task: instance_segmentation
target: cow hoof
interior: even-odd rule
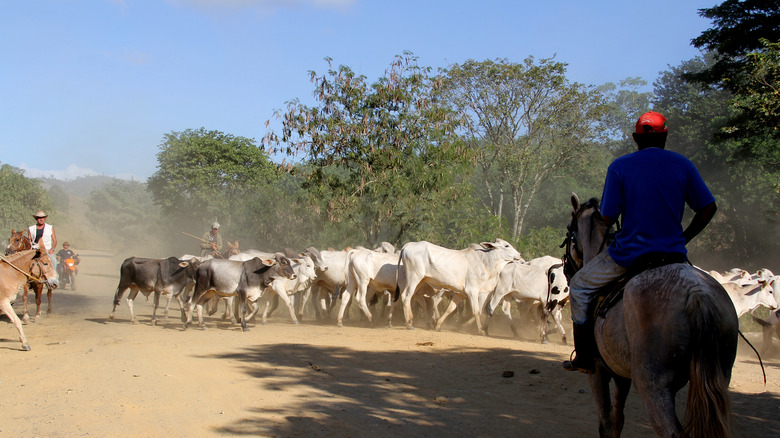
[[[410,330],[414,330],[414,327],[412,326],[407,326],[407,329]]]
[[[131,320],[131,324],[136,325],[138,324],[138,321],[136,320]]]
[[[565,345],[567,345],[567,341],[566,337],[562,337],[562,343]]]
[[[47,310],[47,314],[51,314],[52,313],[52,309],[50,308],[48,309]]]
[[[540,342],[543,344],[548,344],[548,341],[545,339],[544,339]]]
[[[337,327],[341,328],[343,327],[343,323],[342,322],[338,322],[337,325]]]
[[[22,350],[25,351],[31,351],[31,347],[28,345],[22,345]]]
[[[442,331],[441,327],[436,327],[435,330],[436,332],[440,332]]]
[[[24,315],[22,319],[22,323],[24,324],[28,324],[30,321],[30,319],[28,315]]]
[[[250,331],[249,328],[244,328],[243,327],[242,332],[246,332]]]
[[[205,325],[203,325],[200,327],[202,331],[206,331],[207,329]]]

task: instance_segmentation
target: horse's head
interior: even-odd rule
[[[584,203],[580,203],[578,196],[572,192],[571,198],[572,210],[570,222],[567,226],[566,240],[562,246],[567,247],[564,256],[564,271],[566,276],[569,280],[582,266],[593,258],[605,248],[607,228],[599,210],[599,201],[594,197]]]
[[[52,264],[45,246],[41,242],[40,247],[37,251],[30,268],[31,269],[30,273],[32,276],[44,279],[47,285],[55,288],[59,285],[57,272]]]
[[[28,250],[32,248],[30,241],[23,235],[23,231],[16,231],[12,229],[11,235],[9,238],[7,247],[4,255],[8,255],[24,250]]]

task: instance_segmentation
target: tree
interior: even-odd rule
[[[228,225],[234,217],[233,212],[243,204],[249,194],[275,182],[278,176],[276,167],[262,148],[258,148],[254,140],[201,128],[166,134],[158,155],[158,170],[148,179],[148,189],[152,194],[155,204],[161,207],[164,215],[171,219],[181,219],[185,227],[202,227],[217,219]]]
[[[460,121],[434,98],[440,84],[438,79],[429,75],[430,69],[419,66],[413,53],[396,56],[382,78],[370,85],[365,76],[357,75],[348,67],[343,65],[333,70],[330,58],[328,71],[320,76],[314,70],[310,73],[318,106],[306,106],[296,99],[288,103],[284,114],[276,113],[283,123],[281,135],[271,132],[263,141],[269,149],[305,159],[305,166],[296,168],[304,173],[308,191],[325,202],[323,216],[332,223],[347,221],[363,233],[365,241],[371,245],[385,239],[397,243],[423,232],[429,224],[441,223],[441,212],[458,201],[468,169],[468,155],[454,135]]]
[[[638,90],[646,86],[648,82],[638,77],[623,79],[619,84],[609,83],[600,86],[596,89],[603,95],[606,103],[605,112],[602,120],[608,149],[615,155],[621,155],[633,152],[636,148],[631,134],[634,130],[635,121],[644,113],[650,109],[651,92],[642,92]]]
[[[586,158],[589,144],[597,138],[596,124],[604,109],[599,93],[578,83],[571,83],[565,78],[566,65],[551,58],[538,60],[530,56],[521,63],[512,63],[504,59],[481,61],[468,60],[461,65],[456,64],[444,71],[443,96],[454,109],[466,117],[465,132],[470,147],[475,151],[488,199],[485,206],[496,216],[501,217],[506,196],[510,197],[512,229],[514,237],[520,236],[530,206],[539,187],[557,171],[571,165],[578,158]]]
[[[128,181],[115,179],[109,183],[92,191],[87,198],[86,203],[88,210],[85,215],[96,231],[101,232],[108,238],[107,244],[116,247],[129,248],[138,248],[142,245],[147,255],[151,248],[157,249],[153,242],[160,241],[157,230],[161,228],[161,219],[159,207],[155,206],[145,184],[137,181]]]
[[[31,216],[36,210],[43,210],[51,214],[55,211],[45,189],[41,187],[40,181],[25,177],[22,170],[7,164],[1,164],[0,169],[0,228],[10,233],[11,229],[20,230],[33,223]]]
[[[725,88],[732,91],[740,87],[744,79],[744,73],[749,54],[763,49],[762,39],[774,42],[780,40],[780,0],[727,0],[716,6],[699,10],[699,15],[713,21],[713,26],[691,41],[693,46],[708,52],[714,52],[715,62],[703,70],[685,75],[687,80]]]
[[[701,236],[694,241],[691,246],[694,257],[720,257],[731,262],[735,257],[745,263],[756,263],[758,258],[777,253],[779,206],[777,192],[778,176],[755,158],[736,152],[755,143],[755,138],[717,138],[716,134],[729,124],[740,110],[731,105],[733,96],[730,92],[685,81],[683,78],[707,68],[715,62],[715,56],[709,54],[685,62],[663,73],[655,84],[653,107],[667,116],[670,126],[670,134],[667,148],[682,153],[694,161],[716,197],[719,213]],[[759,264],[754,268],[764,267]]]

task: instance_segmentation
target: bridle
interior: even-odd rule
[[[600,214],[599,204],[597,198],[592,198],[580,205],[576,211],[572,212],[572,217],[571,221],[567,226],[567,232],[563,243],[558,247],[565,248],[565,252],[562,257],[562,261],[564,266],[564,274],[568,281],[583,267],[584,252],[577,236],[580,230],[578,226],[579,220],[582,215],[586,210],[591,209],[595,210],[595,213]],[[610,239],[609,233],[605,233],[598,250],[598,254],[603,250]]]
[[[20,238],[14,240],[14,242],[10,241],[14,238],[9,238],[9,243],[6,250],[5,255],[7,255],[27,249],[31,249],[32,247],[28,238],[22,235]]]

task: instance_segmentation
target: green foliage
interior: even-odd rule
[[[395,58],[383,77],[371,85],[364,76],[357,76],[348,66],[331,67],[322,77],[311,71],[315,99],[320,105],[308,107],[296,100],[288,103],[287,111],[279,116],[283,124],[281,136],[270,134],[263,143],[292,155],[302,155],[306,160],[306,166],[297,169],[304,172],[306,190],[324,202],[324,216],[331,223],[349,222],[349,226],[360,231],[369,245],[385,240],[397,243],[440,221],[442,212],[455,202],[463,190],[461,176],[468,172],[468,151],[459,144],[454,134],[459,122],[453,113],[441,106],[434,96],[439,84],[438,80],[429,76],[429,69],[418,66],[416,57],[409,53]]]
[[[197,235],[215,219],[228,226],[234,225],[238,229],[241,225],[235,221],[248,197],[274,183],[278,176],[276,168],[263,149],[258,148],[253,140],[216,131],[208,131],[202,128],[198,130],[189,130],[167,134],[158,154],[158,170],[148,179],[148,189],[152,194],[155,204],[161,207],[165,216],[177,222],[176,227],[180,230],[186,230]]]
[[[25,177],[22,170],[7,164],[1,164],[0,169],[0,227],[6,238],[10,235],[10,231],[24,229],[28,226],[33,224],[32,214],[38,210],[43,210],[50,214],[54,212],[53,204],[47,194],[46,190],[41,187],[40,181]]]
[[[565,76],[567,65],[550,58],[537,61],[531,56],[520,63],[513,63],[503,59],[478,62],[471,59],[460,65],[456,64],[444,71],[443,97],[454,109],[466,118],[465,137],[476,155],[486,199],[485,206],[494,215],[502,217],[505,202],[509,204],[512,235],[521,236],[524,223],[536,193],[544,182],[563,169],[569,170],[578,161],[587,161],[592,144],[599,136],[596,125],[605,109],[599,92],[577,83],[570,83]]]
[[[88,209],[86,216],[96,231],[103,233],[109,241],[104,243],[105,246],[121,247],[127,250],[142,249],[145,256],[158,250],[153,242],[164,244],[160,239],[160,227],[162,223],[159,208],[154,205],[151,195],[147,192],[146,184],[135,181],[115,180],[91,192],[86,201]]]
[[[651,92],[640,92],[639,88],[647,86],[647,82],[640,78],[627,78],[618,84],[608,83],[596,88],[605,97],[606,107],[602,119],[603,135],[602,139],[606,144],[607,148],[617,157],[634,151],[636,147],[631,134],[634,130],[635,121],[644,113],[650,109]]]
[[[565,251],[559,247],[565,237],[565,228],[542,227],[531,230],[522,237],[517,247],[525,260],[529,260],[547,255],[557,257],[561,257]],[[569,203],[568,211],[572,210]]]
[[[777,195],[778,174],[755,156],[739,152],[747,148],[766,148],[766,139],[751,137],[718,138],[717,134],[730,123],[737,111],[730,103],[732,96],[730,92],[687,82],[683,78],[705,69],[714,62],[714,57],[708,55],[687,61],[663,74],[656,83],[654,108],[666,115],[669,120],[670,132],[667,148],[684,154],[693,160],[718,201],[718,213],[708,228],[688,246],[694,262],[729,268],[735,258],[745,263],[757,263],[761,268],[762,258],[778,252],[780,199]]]
[[[732,134],[738,133],[742,136],[748,135],[761,138],[767,133],[770,140],[776,140],[760,146],[770,146],[767,148],[755,146],[747,152],[752,156],[764,158],[769,166],[780,169],[780,149],[777,144],[780,139],[780,41],[774,43],[762,39],[763,50],[751,53],[747,57],[747,62],[744,73],[746,77],[744,83],[734,90],[735,95],[732,103],[741,113],[736,123],[726,129]]]
[[[717,86],[733,91],[743,84],[749,54],[762,49],[761,40],[780,41],[780,0],[727,0],[716,6],[699,10],[700,15],[713,21],[713,26],[691,41],[695,47],[715,54],[715,62],[703,70],[686,75],[686,80]]]

